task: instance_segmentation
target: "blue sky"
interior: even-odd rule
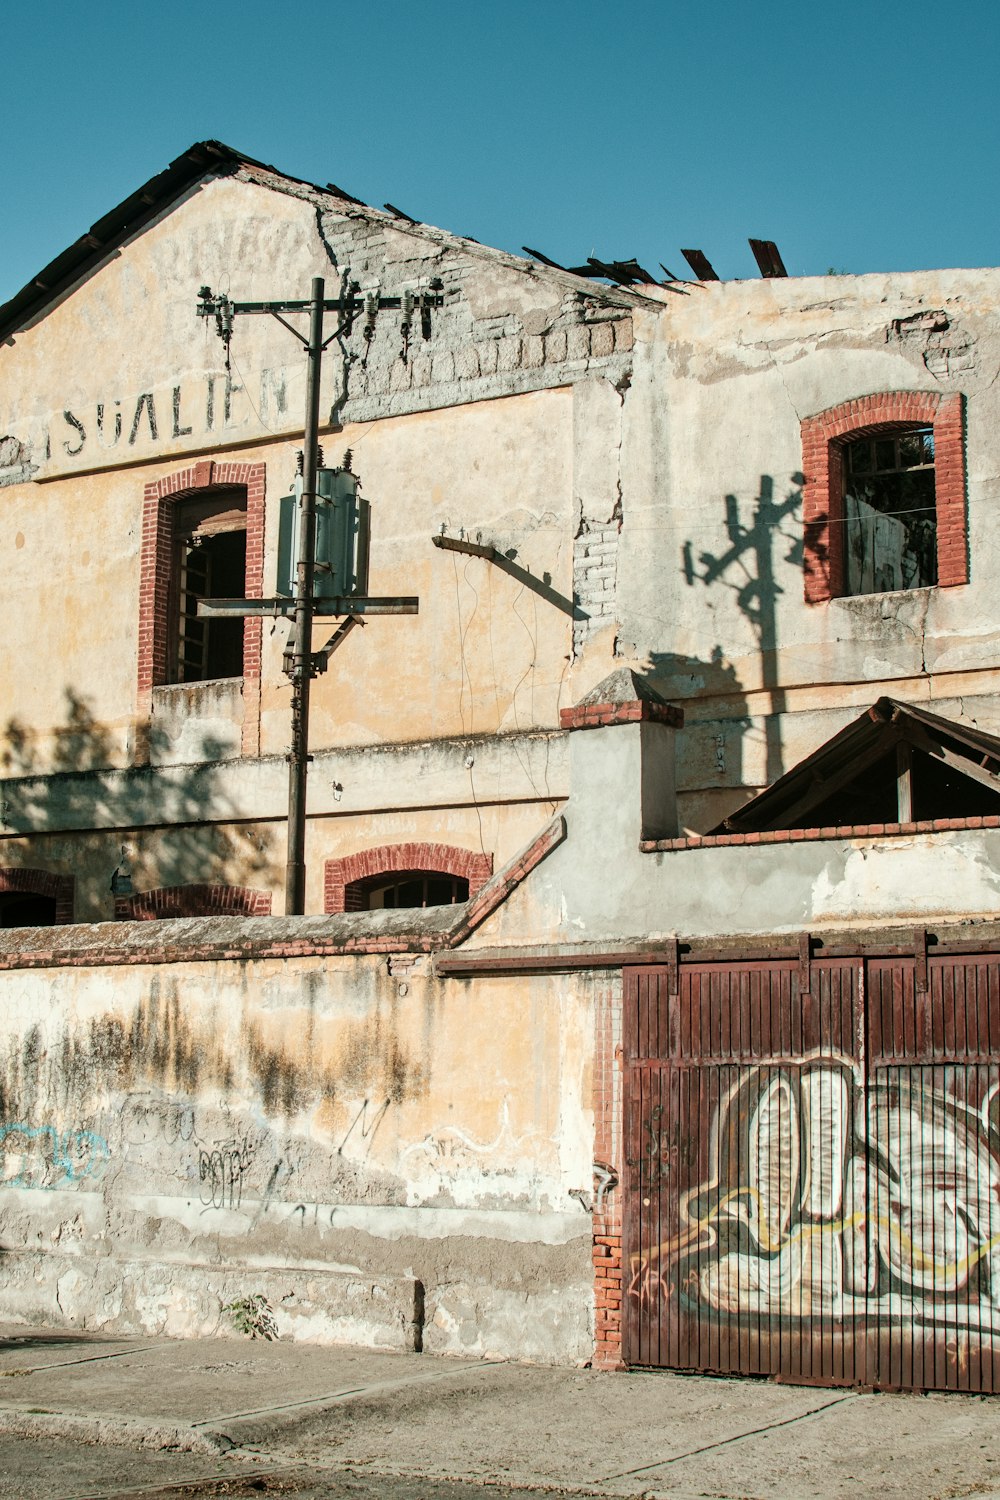
[[[195,140],[212,137],[298,176],[339,185],[376,206],[390,200],[415,217],[516,252],[526,243],[565,263],[635,256],[654,273],[660,260],[676,274],[688,274],[679,247],[701,247],[725,278],[757,275],[746,237],[774,238],[791,274],[988,265],[1000,256],[1000,116],[996,104],[1000,10],[996,0],[840,0],[833,5],[773,0],[766,6],[716,0],[709,6],[579,0],[374,0],[352,7],[306,0],[264,5],[260,0],[84,5],[68,0],[0,0],[5,57],[0,95],[4,181],[0,238],[0,303],[92,223]]]

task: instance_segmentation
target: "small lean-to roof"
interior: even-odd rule
[[[1000,796],[1000,737],[890,698],[882,697],[859,717],[711,831],[713,835],[781,830],[805,825],[813,812],[835,795],[849,795],[852,784],[863,785],[875,764],[903,743]]]

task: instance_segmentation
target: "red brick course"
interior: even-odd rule
[[[820,603],[846,594],[846,573],[844,547],[842,449],[847,441],[875,433],[931,424],[934,430],[938,569],[938,586],[947,587],[968,583],[968,566],[963,399],[961,393],[910,392],[882,392],[848,401],[803,420],[801,429],[804,476],[803,501],[804,544],[804,588],[806,603]]]
[[[1000,815],[978,815],[976,816],[940,818],[899,823],[878,823],[863,825],[826,826],[810,828],[710,835],[692,835],[660,840],[644,840],[639,843],[641,852],[664,852],[701,848],[740,845],[777,844],[802,841],[835,840],[934,833],[939,832],[999,828]]]

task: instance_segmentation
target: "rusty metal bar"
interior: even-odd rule
[[[915,986],[918,993],[927,993],[928,986],[927,931],[921,927],[914,931]]]
[[[809,995],[811,991],[811,937],[807,931],[799,935],[799,990],[800,996]]]

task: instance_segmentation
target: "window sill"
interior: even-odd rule
[[[906,598],[921,597],[930,598],[941,586],[936,584],[916,588],[884,591],[864,594],[848,594],[832,596],[827,602],[831,604],[845,605],[868,604],[885,599],[897,600]]]
[[[221,696],[228,690],[234,693],[242,693],[244,676],[239,676],[156,685],[152,690],[155,702],[159,698],[167,701],[172,697],[185,698],[207,692]]]

